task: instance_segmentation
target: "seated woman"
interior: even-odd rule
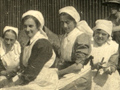
[[[26,46],[25,46],[21,56],[20,70],[17,74],[12,80],[14,85],[23,85],[21,86],[17,86],[9,88],[3,88],[6,90],[17,90],[21,89],[28,90],[50,90],[48,89],[53,90],[55,89],[57,85],[56,81],[58,81],[58,76],[56,72],[56,69],[50,69],[50,68],[54,62],[56,56],[48,39],[45,32],[42,29],[44,25],[44,19],[42,14],[41,13],[41,12],[34,10],[30,10],[26,12],[22,15],[22,20],[23,28],[25,31],[25,32],[29,39],[29,41]]]
[[[15,73],[19,65],[20,60],[19,59],[21,51],[21,48],[19,42],[17,41],[18,35],[18,28],[12,27],[10,26],[6,26],[3,31],[3,36],[4,37],[0,38],[0,87],[2,87],[2,82],[3,78],[5,79],[7,76],[7,79],[9,79],[13,76],[14,76]],[[4,77],[1,76],[6,76]]]
[[[59,89],[62,90],[90,90],[90,81],[91,83],[90,70],[91,69],[88,63],[87,66],[84,66],[85,63],[87,58],[89,57],[91,49],[90,44],[90,35],[92,35],[92,31],[89,27],[85,21],[80,21],[80,17],[79,14],[74,7],[70,6],[67,6],[59,10],[61,26],[63,30],[65,30],[66,34],[62,36],[61,41],[61,45],[60,52],[61,50],[60,61],[62,61],[58,63],[58,74],[60,79],[59,84]]]
[[[92,40],[91,45],[92,49],[91,54],[94,58],[93,61],[92,73],[93,81],[92,86],[92,90],[120,90],[120,77],[118,71],[116,70],[117,68],[118,60],[119,52],[118,54],[118,49],[119,45],[114,41],[113,41],[111,37],[112,29],[113,25],[111,21],[105,20],[97,20],[96,22],[96,26],[94,28],[94,36]]]

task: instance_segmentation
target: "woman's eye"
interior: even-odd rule
[[[6,38],[4,39],[7,41],[10,39]]]
[[[96,32],[96,34],[100,34],[100,32]]]
[[[11,43],[13,40],[14,39],[10,39]]]
[[[30,28],[34,26],[33,25],[29,25]]]
[[[68,24],[71,23],[67,21],[66,23]]]
[[[104,36],[106,36],[106,34],[101,34]]]

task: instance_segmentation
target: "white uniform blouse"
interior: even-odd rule
[[[7,71],[11,71],[17,69],[18,65],[19,67],[19,62],[20,60],[19,59],[21,51],[21,47],[18,41],[16,40],[10,51],[6,53],[5,47],[3,43],[3,39],[1,37],[0,39],[0,59],[1,59],[4,66]]]

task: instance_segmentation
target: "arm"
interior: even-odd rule
[[[77,71],[80,71],[83,66],[84,63],[86,58],[87,58],[90,53],[91,49],[90,44],[90,37],[88,35],[84,34],[83,34],[79,36],[78,36],[75,42],[73,51],[73,55],[74,59],[73,59],[75,63],[68,67],[62,70],[59,70],[58,74],[60,75],[60,76],[65,74],[70,73]]]
[[[114,26],[113,28],[113,32],[120,31],[120,25],[118,26]]]
[[[116,53],[111,56],[109,60],[106,68],[105,67],[105,72],[109,74],[110,74],[116,71],[118,63],[118,59],[119,55],[118,50]]]
[[[44,25],[43,29],[46,33],[50,42],[51,43],[56,54],[58,56],[59,51],[58,53],[58,51],[60,47],[60,41],[58,35],[53,32],[48,28],[45,26]]]
[[[38,40],[35,44],[32,49],[31,55],[28,61],[28,65],[24,70],[24,74],[23,72],[20,79],[25,83],[29,83],[29,82],[34,80],[37,76],[47,61],[51,58],[52,54],[52,47],[48,41],[44,39],[40,40]]]

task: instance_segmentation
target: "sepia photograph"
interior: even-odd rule
[[[120,0],[0,0],[0,90],[120,90],[120,28]]]

